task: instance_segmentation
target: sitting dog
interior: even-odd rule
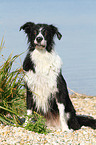
[[[27,22],[22,26],[20,27],[20,31],[22,28],[27,35],[28,36],[29,50],[25,59],[23,63],[23,69],[25,72],[25,77],[24,77],[26,85],[26,89],[27,99],[26,97],[27,103],[27,115],[33,114],[32,113],[32,111],[36,111],[42,115],[46,118],[48,125],[49,123],[49,119],[50,121],[53,125],[58,126],[60,125],[62,130],[66,131],[70,129],[76,130],[80,129],[83,125],[88,126],[94,129],[96,129],[96,119],[93,118],[89,116],[79,115],[77,115],[69,96],[66,83],[63,76],[62,75],[62,62],[60,58],[56,53],[53,47],[54,43],[53,37],[54,38],[55,34],[59,40],[60,40],[62,36],[56,27],[52,25],[42,24],[36,24],[31,22]]]

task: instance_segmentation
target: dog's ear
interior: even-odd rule
[[[31,29],[35,24],[31,22],[28,22],[26,23],[20,27],[20,32],[22,28],[25,32],[26,33],[30,33]]]
[[[60,32],[58,31],[57,27],[56,27],[52,25],[50,25],[52,32],[55,36],[56,33],[58,39],[60,40],[62,36]]]

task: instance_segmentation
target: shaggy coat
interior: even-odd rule
[[[60,40],[62,36],[56,27],[52,25],[42,24],[35,24],[31,22],[28,22],[21,26],[20,30],[23,29],[27,35],[28,39],[29,46],[29,50],[25,59],[23,63],[23,69],[25,72],[25,77],[24,77],[26,85],[27,96],[27,115],[28,115],[32,114],[32,110],[37,112],[44,116],[47,120],[47,124],[50,125],[50,121],[53,126],[55,125],[56,127],[60,125],[63,131],[71,129],[75,130],[80,129],[84,124],[84,126],[88,126],[94,129],[96,129],[96,120],[91,117],[87,116],[76,115],[76,112],[70,99],[69,96],[66,83],[64,78],[62,75],[62,62],[60,58],[56,53],[53,47],[54,43],[54,36],[56,35],[59,40]]]

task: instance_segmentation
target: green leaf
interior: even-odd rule
[[[5,110],[18,116],[22,116],[20,115],[16,112],[4,107],[0,106],[1,109]]]

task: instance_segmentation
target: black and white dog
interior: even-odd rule
[[[44,115],[47,120],[49,124],[49,120],[54,120],[50,123],[55,122],[56,127],[60,124],[61,128],[63,131],[71,129],[76,130],[80,129],[83,125],[88,126],[94,129],[96,129],[96,120],[93,118],[88,116],[78,115],[77,115],[75,110],[69,97],[67,88],[66,83],[62,75],[62,62],[60,58],[56,53],[53,47],[54,43],[53,39],[56,34],[58,36],[56,37],[60,40],[62,36],[56,27],[52,25],[42,24],[35,24],[31,22],[28,22],[21,26],[20,30],[23,29],[27,35],[28,36],[29,50],[23,64],[23,68],[25,72],[25,78],[27,94],[27,115],[33,114],[32,113],[32,111],[36,111],[42,115]],[[61,123],[58,123],[59,119]]]

